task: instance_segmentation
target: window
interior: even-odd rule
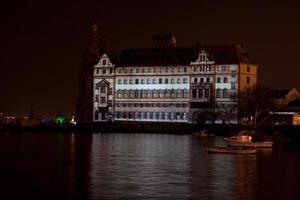
[[[145,84],[145,80],[143,79],[141,79],[141,84]]]
[[[216,98],[221,98],[221,91],[222,90],[218,89],[216,91]]]
[[[100,103],[103,104],[105,104],[106,98],[105,97],[101,97],[100,99]]]
[[[183,78],[183,83],[186,84],[187,82],[187,78]]]
[[[204,93],[204,97],[207,98],[209,98],[209,89],[205,89]]]
[[[198,80],[195,76],[194,81],[194,83],[197,83],[197,79]]]
[[[126,79],[124,79],[124,84],[127,84],[128,82],[128,80]]]
[[[247,81],[246,79],[247,84],[250,84],[250,77],[247,77]]]
[[[131,67],[130,69],[130,73],[132,74],[133,73],[133,69]]]
[[[122,84],[122,79],[118,79],[118,84]]]
[[[134,98],[139,98],[139,94],[138,90],[134,90]]]
[[[226,77],[225,76],[223,80],[225,84],[226,83],[228,82],[228,78]]]
[[[198,90],[194,89],[192,91],[192,98],[196,98],[197,96],[197,91]]]
[[[165,84],[168,84],[168,78],[165,78]]]
[[[157,84],[157,80],[155,79],[153,79],[153,84]]]
[[[163,83],[162,78],[159,78],[159,84],[162,84]]]
[[[199,100],[200,99],[204,98],[203,97],[203,90],[199,90],[198,93]]]
[[[139,84],[139,79],[135,79],[135,84]]]
[[[106,65],[106,60],[104,59],[102,64],[105,65]]]
[[[231,89],[234,90],[236,89],[236,84],[232,82],[231,85]]]
[[[133,79],[129,79],[129,84],[133,84]]]
[[[217,77],[217,83],[220,83],[221,82],[221,78],[219,77]]]
[[[171,84],[174,84],[174,80],[175,79],[171,78]]]
[[[187,67],[184,67],[184,72],[187,72]]]
[[[147,80],[147,84],[151,84],[151,79],[148,78]]]
[[[228,93],[227,89],[224,89],[223,92],[223,98],[228,98]]]
[[[128,71],[127,69],[124,69],[124,72],[125,74],[129,72]]]
[[[122,69],[120,67],[118,70],[118,73],[122,73]]]
[[[250,72],[250,66],[247,66],[247,72]]]
[[[109,70],[109,71],[111,75],[113,71],[111,67]]]
[[[136,68],[135,71],[137,73],[139,73],[139,68]]]
[[[210,82],[210,78],[207,78],[206,81],[207,82],[209,83]]]
[[[106,91],[106,87],[105,86],[101,86],[101,93],[105,93]]]
[[[186,89],[184,89],[184,98],[188,98],[189,96],[189,91]]]
[[[203,83],[204,81],[204,79],[202,78],[200,78],[200,83]]]
[[[181,83],[181,79],[179,77],[177,80],[177,84],[180,84]]]
[[[97,95],[95,95],[95,102],[99,102],[98,101],[99,96]]]
[[[129,93],[129,98],[134,98],[134,90],[130,90]]]
[[[102,74],[106,74],[106,69],[103,69],[102,72]]]
[[[97,69],[96,72],[96,74],[99,74],[99,69]]]

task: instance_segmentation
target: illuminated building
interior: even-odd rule
[[[257,78],[257,66],[249,57],[244,46],[239,44],[208,46],[176,47],[176,39],[172,34],[165,37],[154,36],[154,44],[158,44],[155,48],[135,49],[127,49],[121,50],[120,55],[112,57],[107,53],[103,53],[98,58],[98,62],[94,63],[93,73],[92,90],[93,110],[88,109],[89,114],[93,114],[93,122],[110,121],[181,122],[192,123],[198,122],[205,123],[238,123],[238,98],[239,92],[252,85],[256,84]]]

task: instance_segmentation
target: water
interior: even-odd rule
[[[260,151],[255,155],[238,155],[208,154],[203,144],[216,144],[223,145],[222,138],[211,138],[203,139],[186,135],[154,134],[84,134],[40,133],[0,133],[0,199],[99,199],[103,200],[110,199],[223,199],[299,199],[300,193],[300,151],[290,149],[282,145],[275,146],[273,150],[266,150]]]

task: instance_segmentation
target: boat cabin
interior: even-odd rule
[[[231,136],[229,139],[229,141],[242,142],[252,142],[252,137],[248,135],[239,135],[235,136]]]

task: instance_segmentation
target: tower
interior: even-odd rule
[[[98,63],[101,54],[103,50],[102,45],[99,39],[97,25],[93,23],[90,28],[90,38],[87,47],[83,53],[80,67],[79,78],[79,93],[76,106],[77,114],[78,119],[79,123],[91,123],[93,120],[93,71],[94,65]]]

